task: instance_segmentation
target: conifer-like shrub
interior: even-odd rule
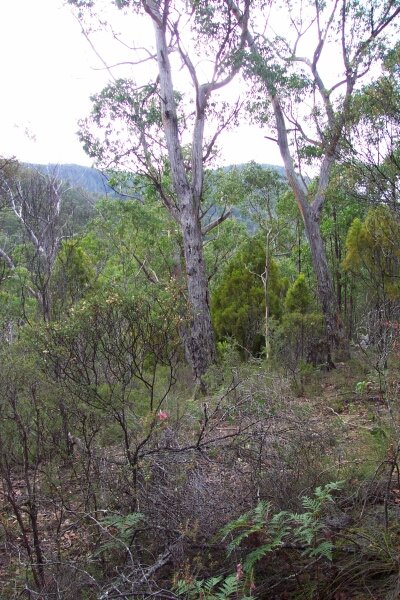
[[[244,354],[257,354],[261,352],[265,341],[263,332],[265,319],[265,292],[262,280],[262,276],[266,269],[266,262],[265,249],[260,239],[252,238],[233,258],[229,263],[218,285],[215,289],[212,298],[212,317],[217,339],[220,341],[232,339],[238,344]],[[270,316],[279,319],[282,313],[283,300],[286,289],[286,282],[280,275],[278,266],[275,261],[270,260],[268,271],[268,296]]]

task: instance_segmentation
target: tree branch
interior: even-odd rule
[[[6,263],[9,268],[13,270],[14,268],[15,270],[15,265],[9,255],[1,248],[0,249],[0,256]]]
[[[217,218],[202,228],[202,235],[204,236],[211,231],[216,227],[222,223],[231,216],[232,212],[232,208],[226,209],[225,207],[221,215]]]

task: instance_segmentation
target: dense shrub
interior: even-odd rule
[[[254,238],[242,249],[235,256],[228,265],[212,297],[212,317],[217,339],[221,340],[233,338],[245,353],[259,354],[264,344],[263,325],[265,318],[265,295],[262,278],[266,268],[265,249],[260,239]],[[268,294],[270,317],[281,318],[283,300],[287,285],[285,280],[280,276],[279,269],[275,261],[270,260],[268,278]]]

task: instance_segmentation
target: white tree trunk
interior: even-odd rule
[[[176,194],[176,206],[173,215],[180,227],[183,241],[190,320],[188,328],[189,334],[186,338],[186,353],[190,358],[195,378],[199,381],[215,357],[215,344],[210,312],[208,294],[208,286],[203,253],[203,244],[200,219],[200,202],[203,184],[202,146],[204,129],[204,112],[207,101],[207,87],[200,87],[197,101],[196,122],[193,133],[192,148],[192,182],[188,179],[184,162],[178,126],[178,121],[171,70],[166,39],[165,25],[157,3],[149,0],[145,4],[145,8],[152,18],[155,32],[160,86],[160,97],[163,125],[170,163],[173,186]]]

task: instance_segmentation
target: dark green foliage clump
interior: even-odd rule
[[[285,311],[280,322],[274,331],[274,355],[279,359],[279,363],[293,373],[308,363],[317,366],[328,362],[328,349],[325,338],[323,316],[319,313],[312,296],[310,288],[307,283],[305,275],[301,273],[288,289],[285,300]]]
[[[260,353],[264,344],[263,325],[265,317],[265,294],[262,280],[262,276],[265,272],[265,250],[260,240],[253,237],[244,248],[239,251],[229,263],[213,295],[212,302],[212,316],[217,339],[221,340],[233,338],[243,350],[252,354]],[[280,277],[278,266],[274,261],[270,259],[268,281],[268,295],[270,316],[280,319],[282,314],[283,300],[287,285],[286,280]]]
[[[310,291],[305,280],[305,276],[302,272],[289,288],[286,295],[285,304],[286,311],[291,313],[296,312],[302,314],[309,312],[312,303]]]

